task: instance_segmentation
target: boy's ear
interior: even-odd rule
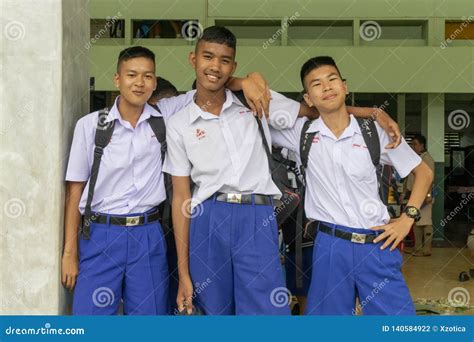
[[[233,75],[237,67],[237,63],[235,60],[234,62],[232,71],[230,75],[231,77]]]
[[[118,71],[116,74],[115,72],[114,79],[114,83],[117,88],[119,88],[120,82],[120,77]]]
[[[191,65],[192,65],[193,69],[196,69],[196,55],[194,51],[192,51],[189,53],[188,60]]]
[[[306,103],[309,107],[313,107],[313,105],[310,99],[308,94],[306,92],[303,96],[304,99]]]
[[[349,93],[346,79],[342,79],[344,86],[345,90],[345,94],[348,95],[349,95]]]

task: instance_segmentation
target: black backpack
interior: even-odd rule
[[[298,189],[294,189],[288,176],[288,171],[286,163],[280,158],[280,154],[271,152],[264,132],[261,120],[256,116],[255,116],[258,126],[258,128],[267,157],[272,180],[282,193],[282,197],[278,200],[275,201],[274,216],[276,219],[279,229],[286,220],[287,220],[300,204],[302,199]],[[240,100],[245,107],[250,108],[242,91],[233,91],[234,95]]]
[[[109,108],[104,108],[98,112],[98,121],[95,136],[95,141],[94,156],[89,183],[88,195],[84,215],[81,226],[81,231],[83,239],[90,239],[90,226],[92,214],[91,205],[100,166],[102,156],[105,148],[109,143],[113,134],[115,122],[105,123],[107,117],[109,112]],[[161,223],[166,236],[174,234],[168,234],[171,230],[171,210],[170,199],[172,194],[170,176],[164,173],[164,177],[167,199],[161,204],[159,209],[161,214]],[[167,148],[166,139],[166,129],[163,117],[157,117],[151,116],[148,121],[158,141],[161,145],[161,158],[163,164]],[[154,106],[157,111],[160,112],[158,107]]]

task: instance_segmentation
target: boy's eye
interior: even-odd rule
[[[207,55],[204,55],[204,58],[208,60],[211,59],[211,56]]]

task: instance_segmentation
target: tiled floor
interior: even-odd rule
[[[433,252],[431,256],[427,257],[415,257],[408,254],[404,253],[404,264],[402,270],[411,293],[412,297],[415,301],[420,298],[436,300],[442,298],[447,299],[451,290],[451,295],[458,299],[469,298],[469,305],[474,307],[474,279],[464,282],[460,282],[458,278],[460,271],[467,271],[469,275],[469,269],[474,269],[474,255],[465,247],[463,248],[433,248]],[[462,314],[469,314],[474,315],[474,308],[463,312]]]

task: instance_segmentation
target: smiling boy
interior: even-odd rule
[[[305,127],[306,119],[298,119],[291,129],[281,130],[272,130],[272,137],[275,144],[295,151],[301,161],[300,138],[306,134],[313,134],[306,166],[306,180],[305,213],[308,218],[314,220],[318,230],[313,253],[313,270],[305,314],[348,315],[353,314],[356,297],[363,305],[362,310],[364,314],[380,315],[384,314],[393,315],[414,314],[414,306],[400,270],[402,258],[397,246],[408,233],[413,223],[419,216],[419,209],[430,187],[433,175],[430,169],[411,149],[403,138],[400,145],[393,149],[385,148],[390,140],[387,134],[376,124],[376,130],[369,133],[379,135],[380,163],[393,165],[402,178],[412,172],[415,178],[412,192],[405,211],[398,219],[390,221],[387,209],[379,197],[376,169],[362,132],[362,128],[346,108],[345,100],[348,89],[332,57],[321,56],[312,58],[303,65],[300,76],[305,91],[304,98],[307,104],[318,109],[320,117]]]

